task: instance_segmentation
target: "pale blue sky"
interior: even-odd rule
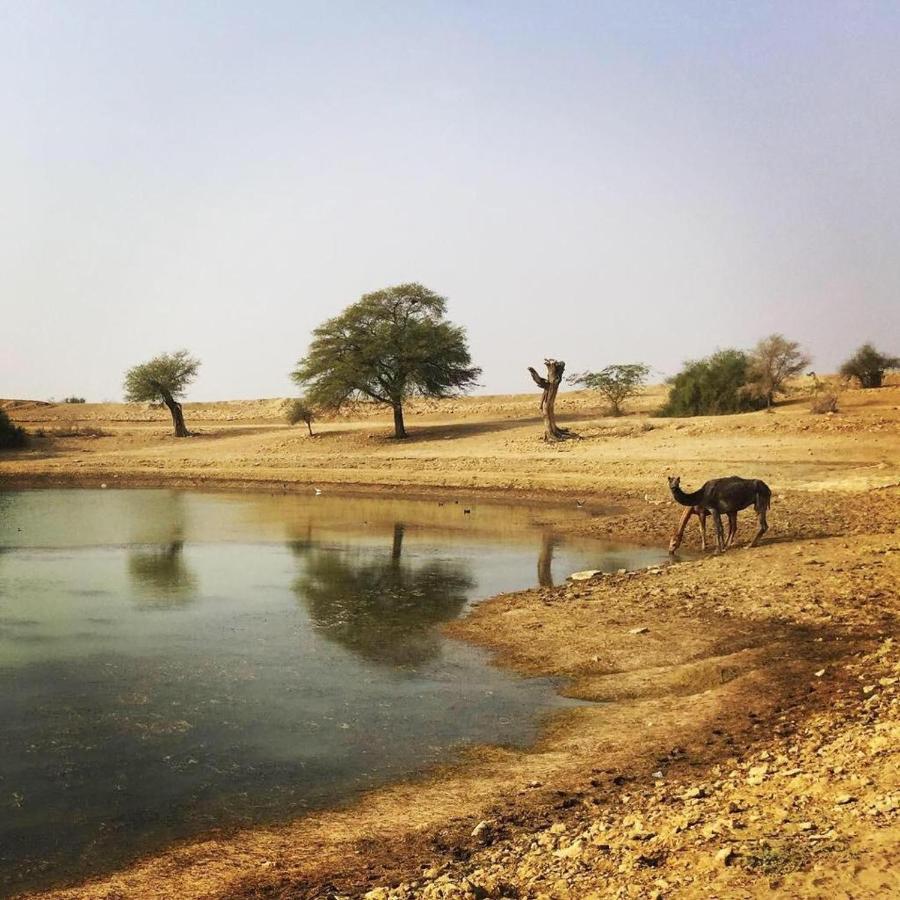
[[[486,392],[533,390],[525,368],[553,354],[575,370],[640,360],[669,375],[685,360],[724,346],[747,346],[776,329],[806,344],[819,371],[831,370],[865,338],[900,354],[900,4],[823,2],[261,2],[0,2],[0,329],[0,396],[119,399],[124,369],[158,352],[187,347],[204,361],[193,399],[281,396],[294,391],[287,374],[306,348],[311,329],[366,291],[414,279],[449,297],[450,318],[467,326]]]

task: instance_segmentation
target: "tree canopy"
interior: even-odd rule
[[[127,371],[124,385],[126,402],[148,402],[156,404],[165,404],[171,413],[176,436],[182,437],[188,435],[184,422],[180,400],[182,399],[187,388],[195,378],[201,362],[190,355],[187,350],[183,349],[171,354],[162,354],[144,363],[135,366]]]
[[[622,405],[625,400],[639,394],[650,372],[650,367],[642,363],[614,364],[606,367],[598,372],[585,372],[572,375],[568,380],[573,384],[596,390],[609,401],[611,414],[617,416],[622,414]]]
[[[783,335],[775,333],[759,341],[749,357],[748,382],[745,389],[750,396],[765,400],[767,406],[771,406],[776,395],[784,392],[786,382],[809,366],[811,359],[801,348],[799,342],[787,340]]]
[[[847,378],[856,378],[863,388],[877,388],[882,386],[886,371],[900,368],[900,357],[893,357],[878,351],[871,343],[867,342],[860,347],[853,356],[840,367],[839,374]]]
[[[734,413],[761,408],[766,403],[742,390],[747,383],[751,360],[742,350],[726,349],[700,360],[686,363],[682,371],[668,381],[670,386],[668,399],[659,414],[666,416],[686,416]]]
[[[366,399],[392,407],[394,414],[395,437],[406,437],[403,415],[403,402],[412,396],[447,397],[466,391],[475,385],[481,370],[472,365],[464,328],[445,320],[446,299],[417,283],[406,283],[370,293],[315,329],[307,355],[300,359],[291,377],[303,388],[307,402],[318,408],[335,410],[349,402]]]

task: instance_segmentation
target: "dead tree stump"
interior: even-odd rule
[[[556,442],[578,437],[575,433],[558,425],[555,416],[555,401],[565,368],[565,362],[552,359],[545,359],[545,364],[547,368],[547,378],[542,377],[533,367],[527,368],[534,381],[543,391],[540,407],[544,416],[545,430],[544,439],[549,442]]]

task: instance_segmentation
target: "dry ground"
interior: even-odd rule
[[[485,748],[458,765],[369,795],[348,808],[310,816],[292,824],[189,843],[53,896],[78,897],[515,897],[900,896],[897,840],[900,809],[900,651],[896,640],[900,605],[900,386],[874,391],[842,391],[836,416],[812,416],[801,399],[765,414],[667,421],[646,416],[660,392],[642,398],[639,415],[603,419],[594,398],[580,392],[560,396],[562,418],[584,438],[556,446],[541,443],[536,394],[417,404],[407,416],[413,439],[398,443],[387,438],[387,418],[359,409],[354,418],[320,423],[318,437],[280,423],[282,401],[186,405],[191,440],[170,438],[162,411],[119,405],[64,406],[5,402],[16,422],[48,434],[23,453],[0,455],[0,475],[5,485],[107,484],[111,487],[167,483],[212,487],[424,493],[455,491],[485,497],[546,499],[546,519],[578,533],[665,542],[680,513],[666,496],[664,474],[678,472],[688,487],[717,474],[763,477],[773,487],[772,529],[762,546],[645,572],[507,595],[483,604],[449,631],[492,648],[499,664],[566,677],[570,695],[601,702],[561,714],[548,724],[542,743],[525,754]],[[743,514],[740,537],[750,536],[750,516]]]

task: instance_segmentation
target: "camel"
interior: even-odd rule
[[[704,552],[707,548],[706,529],[706,522],[709,512],[701,506],[693,506],[686,508],[678,527],[673,534],[669,546],[669,553],[674,554],[678,549],[683,541],[683,536],[691,517],[696,515],[700,524],[701,536],[701,548]],[[737,513],[727,513],[729,527],[725,545],[726,549],[732,545],[737,532]]]
[[[681,489],[679,476],[670,476],[668,481],[671,492],[677,503],[690,508],[698,507],[713,515],[716,532],[717,552],[724,552],[734,540],[737,512],[753,505],[758,519],[758,530],[747,547],[754,547],[768,529],[766,514],[771,502],[771,491],[764,481],[756,479],[746,479],[734,476],[709,480],[697,491],[687,494]],[[722,520],[723,513],[729,517],[729,537],[726,541]],[[685,518],[690,519],[690,509]]]

